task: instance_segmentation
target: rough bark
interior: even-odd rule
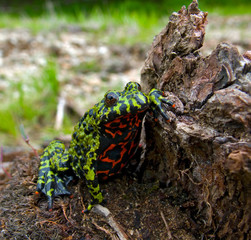
[[[146,149],[145,156],[146,170],[143,177],[143,181],[148,181],[156,178],[170,190],[170,200],[189,215],[194,233],[205,239],[211,238],[238,239],[251,239],[250,227],[251,187],[251,149],[250,136],[251,114],[251,60],[239,53],[236,47],[226,43],[220,43],[214,51],[207,57],[200,56],[200,49],[203,44],[207,14],[199,10],[197,1],[193,1],[188,8],[182,7],[180,11],[172,14],[167,25],[155,39],[149,52],[141,73],[141,81],[144,89],[147,93],[153,86],[165,91],[169,99],[173,100],[177,106],[174,112],[168,112],[172,120],[171,124],[167,124],[160,118],[158,124],[152,121],[151,116],[147,116],[145,123],[146,135]]]

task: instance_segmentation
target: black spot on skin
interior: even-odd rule
[[[54,151],[50,153],[50,158],[54,156],[55,154],[55,152]]]
[[[90,109],[89,111],[89,115],[90,117],[93,116],[93,109]]]
[[[89,126],[88,129],[89,132],[92,132],[93,131],[93,127],[91,126]]]
[[[74,149],[76,152],[77,153],[79,149],[78,145],[76,145],[75,144]]]
[[[126,112],[127,106],[125,103],[121,102],[120,111],[122,112]]]
[[[44,156],[42,157],[43,161],[46,161],[50,159],[50,157],[48,156]]]
[[[97,132],[94,132],[93,135],[94,140],[97,136]]]
[[[99,183],[98,184],[98,179],[94,179],[94,181],[92,183],[94,188],[96,188],[97,187]]]
[[[134,108],[134,105],[131,99],[129,99],[130,112],[132,108],[133,106]]]
[[[56,150],[62,151],[63,149],[59,147],[55,147],[55,151]]]
[[[77,153],[80,157],[81,153],[81,151],[80,147],[77,151]]]
[[[87,114],[86,112],[84,115],[80,120],[78,126],[80,127],[82,124],[83,128],[86,124],[85,121]]]
[[[85,127],[84,132],[87,136],[88,135],[90,134],[89,130],[86,128]]]

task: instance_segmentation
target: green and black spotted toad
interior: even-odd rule
[[[58,140],[52,141],[44,151],[41,157],[36,193],[42,192],[47,196],[49,204],[49,209],[52,209],[53,200],[55,196],[70,194],[66,187],[72,179],[76,177],[85,179],[92,199],[91,203],[87,207],[86,212],[90,211],[93,206],[103,201],[103,196],[100,189],[99,180],[104,180],[120,172],[133,157],[139,145],[142,121],[147,111],[152,112],[156,118],[159,112],[168,122],[169,119],[162,109],[161,102],[174,107],[172,102],[164,98],[163,93],[156,89],[152,89],[149,94],[143,93],[139,84],[135,82],[129,82],[123,91],[108,91],[105,95],[103,99],[92,108],[86,112],[74,129],[69,149],[66,150],[64,144]]]

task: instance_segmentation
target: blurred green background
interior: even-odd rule
[[[49,1],[37,0],[25,0],[21,1],[17,0],[1,0],[1,12],[10,13],[16,16],[26,14],[32,17],[40,17],[44,14],[48,14],[48,5],[52,4],[56,13],[59,14],[65,14],[77,17],[81,11],[82,14],[90,15],[98,10],[105,14],[110,14],[114,12],[120,12],[122,15],[134,12],[141,13],[152,13],[160,15],[165,15],[180,8],[183,5],[187,5],[192,2],[188,0],[157,0],[159,1],[151,0],[53,0]],[[200,0],[199,3],[201,8],[206,8],[207,10],[223,14],[237,14],[250,13],[250,0],[241,0],[237,1],[233,0]]]
[[[0,145],[17,145],[22,143],[19,127],[22,123],[30,138],[39,144],[44,141],[60,134],[70,134],[79,117],[91,106],[101,99],[107,89],[122,89],[125,82],[131,80],[140,80],[140,69],[143,64],[147,51],[153,39],[168,22],[168,18],[172,12],[177,11],[184,5],[188,6],[192,2],[187,0],[120,0],[68,0],[62,1],[50,0],[0,0],[0,116]],[[208,40],[205,44],[204,53],[210,52],[216,44],[214,41],[229,40],[240,47],[244,51],[250,47],[250,28],[251,0],[201,0],[198,5],[201,10],[209,12],[209,17],[211,24],[208,28]],[[63,120],[59,127],[55,127],[55,120],[60,99],[66,102]]]
[[[25,0],[21,1],[17,0],[1,0],[0,7],[1,16],[0,17],[0,27],[27,27],[32,30],[37,31],[54,28],[63,23],[76,23],[88,28],[88,22],[92,20],[99,22],[101,28],[110,23],[117,24],[126,24],[131,21],[134,21],[142,27],[156,25],[160,20],[162,18],[181,8],[182,4],[187,6],[192,2],[188,0],[126,0]],[[201,9],[205,9],[212,14],[229,15],[250,14],[251,10],[251,0],[241,0],[237,1],[231,0],[199,0],[199,5]]]

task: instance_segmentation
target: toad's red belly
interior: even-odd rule
[[[143,112],[136,115],[127,115],[117,119],[104,125],[103,134],[100,140],[100,144],[102,144],[97,163],[97,173],[100,179],[104,180],[120,172],[126,165],[134,155],[139,145],[143,114]]]

